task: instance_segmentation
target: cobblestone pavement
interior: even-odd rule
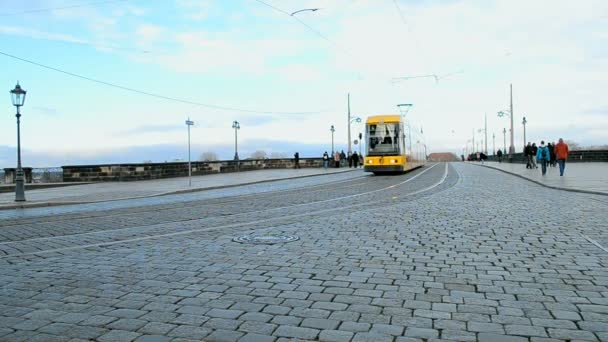
[[[99,210],[5,218],[0,221],[0,341],[282,341],[305,340],[338,341],[608,341],[608,253],[601,248],[608,245],[608,204],[603,196],[565,192],[542,187],[492,169],[460,164],[435,164],[403,176],[359,178],[335,183],[333,187],[309,185],[252,195],[208,198]],[[232,241],[235,236],[250,235],[296,235],[301,239],[285,244],[243,244]]]

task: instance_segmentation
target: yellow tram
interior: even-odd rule
[[[366,155],[364,159],[364,171],[376,174],[389,173],[400,173],[420,167],[424,166],[426,162],[426,147],[420,132],[404,121],[400,115],[377,115],[368,117],[366,124]]]

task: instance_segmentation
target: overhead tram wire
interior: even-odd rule
[[[28,14],[53,11],[59,10],[63,10],[75,8],[86,7],[101,5],[113,3],[125,2],[130,0],[108,0],[106,1],[102,1],[87,3],[78,4],[60,7],[48,8],[36,9],[10,13],[0,13],[0,16],[11,16],[15,15]]]
[[[311,26],[307,24],[296,16],[294,16],[290,13],[264,1],[260,0],[255,0],[255,1],[273,9],[286,15],[292,18],[298,22],[312,32],[327,42],[334,47],[353,58],[356,58],[352,53],[329,38],[316,29]],[[362,76],[358,73],[360,78]]]
[[[226,110],[239,112],[263,114],[273,114],[278,115],[282,114],[289,115],[300,115],[319,114],[326,111],[291,112],[283,111],[266,111],[238,108],[215,105],[188,100],[175,98],[163,95],[161,95],[124,86],[91,78],[42,64],[1,51],[0,54],[1,55],[30,64],[46,69],[61,73],[66,75],[106,86],[123,90],[139,94],[166,100],[176,102],[220,110]]]

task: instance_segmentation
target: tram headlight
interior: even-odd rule
[[[372,160],[368,160],[367,162],[368,164],[372,164]]]
[[[397,160],[392,159],[391,158],[390,163],[393,164],[397,163]]]

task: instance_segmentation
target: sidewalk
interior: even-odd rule
[[[32,190],[28,190],[26,184],[26,196],[27,202],[14,203],[14,192],[8,193],[0,193],[0,210],[7,209],[38,207],[60,205],[92,203],[158,196],[191,192],[258,183],[287,179],[308,177],[347,172],[361,169],[351,169],[347,168],[330,168],[326,170],[320,168],[288,169],[277,169],[218,174],[192,177],[192,187],[188,183],[188,177],[172,178],[152,180],[127,182],[114,182],[98,183]]]
[[[526,164],[510,163],[485,162],[483,166],[496,169],[524,178],[541,185],[552,188],[580,192],[608,195],[608,163],[597,162],[583,163],[569,163],[567,161],[563,178],[559,176],[559,167],[548,167],[546,175],[542,177],[540,165],[538,169],[526,169]],[[482,165],[481,163],[475,162],[470,162],[471,164]]]

